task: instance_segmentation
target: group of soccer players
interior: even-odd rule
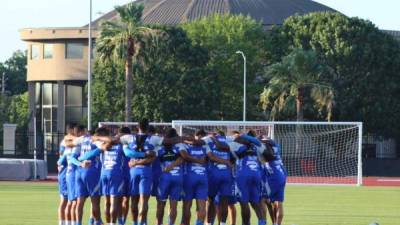
[[[158,135],[155,130],[145,119],[139,123],[138,130],[132,133],[128,127],[121,127],[117,136],[112,136],[106,127],[98,128],[93,135],[88,134],[83,125],[69,124],[66,135],[60,145],[60,157],[58,161],[60,201],[59,210],[59,225],[81,225],[84,205],[87,198],[91,199],[91,212],[89,224],[98,225],[103,224],[100,209],[100,198],[104,196],[105,224],[126,224],[130,202],[133,225],[147,225],[148,203],[150,196],[155,196],[157,201],[156,218],[157,225],[163,224],[164,211],[167,201],[169,201],[168,225],[172,225],[176,222],[178,202],[183,200],[181,225],[190,225],[192,203],[195,199],[197,216],[196,225],[213,224],[216,219],[218,224],[225,225],[230,210],[232,225],[236,224],[236,203],[240,203],[241,211],[242,225],[250,225],[250,205],[257,217],[259,225],[266,225],[268,210],[273,225],[282,223],[283,215],[283,205],[286,174],[280,155],[280,146],[271,139],[258,137],[250,130],[246,135],[235,131],[227,137],[223,132],[207,133],[203,130],[198,130],[193,137],[179,137],[175,129],[171,128],[162,136]]]

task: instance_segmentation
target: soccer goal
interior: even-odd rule
[[[136,132],[137,130],[138,122],[99,122],[98,125],[98,127],[106,127],[110,130],[113,135],[116,135],[118,132],[119,128],[124,127],[128,127],[133,131],[131,132]],[[150,125],[154,126],[156,130],[156,133],[163,134],[170,128],[172,127],[172,123],[170,123],[164,122],[166,123],[160,122],[150,122]]]
[[[331,185],[362,185],[362,179],[361,151],[362,147],[362,122],[252,122],[230,121],[173,121],[172,126],[182,135],[193,135],[197,129],[203,129],[207,132],[223,131],[228,135],[233,131],[246,132],[250,130],[255,131],[257,135],[264,135],[273,139],[281,145],[282,151],[282,158],[288,173],[288,182],[292,184]]]

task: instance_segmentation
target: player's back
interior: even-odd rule
[[[166,167],[170,165],[177,160],[180,156],[180,146],[178,145],[173,145],[171,146],[163,146],[157,153],[157,157],[159,158],[161,167],[163,171]],[[179,176],[183,175],[183,172],[182,165],[178,165],[180,166],[175,166],[173,169],[168,172],[163,172],[163,174],[168,174],[174,176]]]
[[[185,171],[186,173],[191,175],[192,176],[200,175],[201,176],[206,175],[207,169],[207,165],[205,164],[201,164],[187,161],[186,163],[185,161]],[[200,159],[206,157],[206,148],[203,146],[201,146],[187,145],[187,151],[190,156]]]
[[[115,145],[114,145],[109,149],[103,152],[101,157],[102,163],[102,170],[101,172],[104,177],[104,175],[117,176],[123,176],[123,153],[122,146],[119,144]]]
[[[210,150],[212,154],[219,158],[230,161],[230,160],[232,156],[230,152],[228,151],[224,151],[220,149],[218,149],[216,144],[213,140],[209,139],[205,139],[206,144],[207,143]],[[209,167],[211,171],[209,172],[227,172],[229,175],[230,173],[230,169],[227,165],[216,162],[210,161],[210,165]],[[217,136],[218,141],[224,144],[227,144],[225,136]]]
[[[261,171],[261,164],[258,157],[256,146],[252,144],[249,146],[237,143],[238,142],[232,142],[230,145],[231,149],[236,156],[237,157],[236,164],[237,172],[258,173]]]

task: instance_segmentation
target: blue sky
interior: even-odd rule
[[[88,14],[89,4],[89,0],[3,0],[0,12],[1,39],[0,44],[0,63],[9,58],[15,50],[20,49],[24,50],[26,47],[19,37],[18,29],[29,27],[62,27],[81,26],[87,23],[89,19]],[[381,29],[400,30],[400,0],[382,0],[378,1],[374,0],[317,0],[315,1],[324,4],[341,12],[348,16],[354,16],[370,20],[374,23]],[[100,15],[113,9],[113,6],[124,4],[131,0],[93,0],[93,15],[95,19]]]

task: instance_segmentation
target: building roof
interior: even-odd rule
[[[396,39],[400,41],[400,31],[392,30],[380,30],[383,32],[388,34],[392,36]]]
[[[285,19],[296,14],[302,15],[312,12],[318,12],[323,11],[336,12],[335,10],[311,0],[137,0],[137,4],[144,4],[144,10],[142,18],[145,24],[157,24],[174,25],[208,16],[214,14],[226,14],[224,13],[249,15],[257,21],[261,21],[264,26],[268,26],[278,24],[282,24]],[[93,27],[98,27],[101,21],[113,19],[118,16],[115,10],[104,15],[93,22]]]

